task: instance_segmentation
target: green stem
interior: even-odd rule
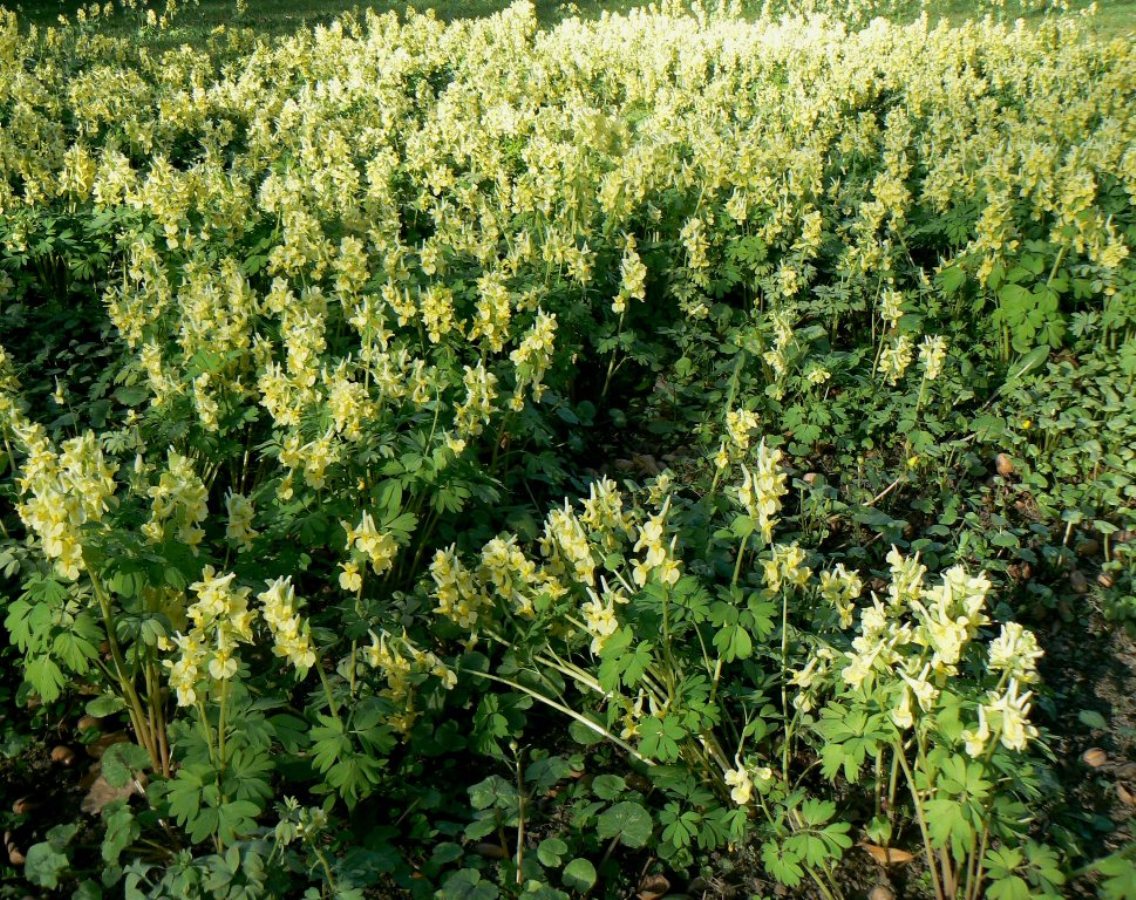
[[[155,772],[163,769],[161,759],[147,723],[148,719],[139,696],[133,682],[133,678],[128,675],[126,664],[115,631],[113,613],[109,597],[88,561],[84,557],[84,561],[101,614],[119,686],[128,704],[131,721],[141,745],[149,754]]]
[[[521,759],[523,751],[519,750],[516,755],[516,786],[518,797],[518,815],[516,861],[516,882],[519,887],[522,883],[522,874],[523,852],[525,832],[525,799],[522,763]]]
[[[618,352],[618,339],[621,335],[626,311],[621,312],[616,334],[616,343],[613,348],[601,393],[601,399],[606,398],[615,369],[616,359]]]
[[[226,721],[228,689],[228,679],[223,679],[221,683],[219,703],[218,738],[218,773],[219,777],[223,774],[226,763]]]
[[[782,620],[780,658],[780,670],[781,692],[783,719],[787,727],[782,749],[782,773],[785,783],[789,784],[789,767],[790,747],[792,735],[788,728],[789,723],[787,682],[788,662],[788,591],[782,589]]]
[[[749,535],[741,538],[738,549],[731,584],[731,588],[736,586],[740,575],[740,571],[745,553]]]
[[[469,670],[471,674],[500,683],[519,691],[575,720],[615,744],[641,763],[648,766],[655,766],[654,761],[645,757],[629,744],[616,736],[602,726],[569,708],[525,686],[507,679],[487,673]]]
[[[207,711],[203,700],[198,698],[196,705],[199,720],[207,748],[208,748],[210,760],[215,767],[217,764],[217,757],[213,739],[213,733],[208,721]]]
[[[313,850],[323,869],[328,882],[328,886],[332,896],[336,896],[338,892],[332,870],[326,857],[313,841],[311,845]]]
[[[339,709],[334,697],[331,686],[323,669],[322,660],[317,654],[317,659],[315,667],[321,681],[330,710],[334,717],[339,718]]]
[[[907,780],[908,785],[915,807],[917,820],[923,841],[926,862],[931,875],[935,891],[935,896],[941,900],[947,900],[941,883],[933,849],[926,821],[922,800],[913,775],[907,760],[901,739],[897,737],[895,743],[897,758]]]

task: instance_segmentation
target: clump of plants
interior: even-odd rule
[[[472,23],[367,14],[269,41],[220,31],[201,47],[154,51],[83,24],[40,32],[0,18],[0,435],[0,604],[18,679],[0,691],[28,728],[4,738],[14,759],[55,728],[62,766],[86,746],[96,763],[70,814],[53,821],[19,803],[9,823],[11,870],[38,889],[140,896],[571,896],[663,893],[684,878],[848,896],[859,866],[937,898],[1054,896],[1086,879],[1121,897],[1132,879],[1126,852],[1100,853],[1101,823],[1063,807],[1049,737],[1060,722],[1038,673],[1044,635],[1030,625],[1084,586],[1111,621],[1131,620],[1132,419],[1116,380],[1132,377],[1132,318],[1131,47],[1093,42],[1073,17],[1024,28],[874,23],[860,31],[821,17],[757,21],[677,6],[540,30],[529,4]],[[1094,454],[1082,452],[1074,431],[1102,423]]]

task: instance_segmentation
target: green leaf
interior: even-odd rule
[[[439,900],[496,900],[500,893],[497,887],[487,881],[483,881],[479,872],[473,869],[462,869],[450,876],[439,891],[434,895]]]
[[[993,900],[1029,900],[1033,896],[1030,886],[1021,876],[1011,875],[998,880],[992,880],[986,890],[986,895]]]
[[[46,833],[47,841],[35,844],[28,850],[24,870],[24,877],[34,885],[51,889],[58,888],[61,876],[69,869],[69,860],[64,851],[81,826],[76,823],[54,826]]]
[[[592,790],[598,798],[605,800],[613,800],[626,789],[626,782],[621,776],[610,774],[604,774],[596,777],[592,783]]]
[[[116,695],[104,695],[91,699],[85,706],[85,711],[88,715],[98,718],[104,718],[126,708],[126,702],[120,697]]]
[[[756,524],[751,517],[744,515],[737,515],[731,523],[731,532],[739,539],[749,537],[756,530]]]
[[[132,386],[123,386],[118,388],[114,391],[113,396],[118,402],[125,406],[132,407],[137,406],[147,400],[149,396],[149,390],[144,385],[134,385]]]
[[[575,742],[584,746],[591,746],[600,743],[606,739],[595,730],[576,720],[573,720],[569,726],[569,734]]]
[[[1007,374],[1005,384],[1009,385],[1019,380],[1030,372],[1040,367],[1048,358],[1050,354],[1050,348],[1042,346],[1033,349],[1011,366]]]
[[[1090,728],[1100,730],[1107,730],[1108,724],[1102,714],[1096,710],[1081,710],[1078,714],[1078,718],[1081,723]]]
[[[567,843],[558,838],[549,838],[542,841],[537,848],[537,855],[540,862],[545,866],[551,868],[557,867],[561,864],[563,857],[569,850]]]
[[[804,870],[800,865],[801,857],[799,852],[787,845],[780,845],[775,841],[768,841],[762,845],[762,860],[768,872],[780,882],[790,888],[795,888],[800,884],[804,876]]]
[[[942,270],[937,277],[939,285],[943,292],[949,295],[954,293],[965,283],[966,277],[965,272],[960,268],[956,266],[952,266]]]
[[[650,815],[640,804],[630,801],[625,801],[616,804],[602,814],[597,821],[597,833],[604,840],[618,837],[627,847],[636,848],[645,846],[650,839],[653,829],[653,825]]]
[[[806,825],[815,828],[829,821],[835,815],[836,807],[834,802],[811,799],[804,802],[800,808],[800,814]]]
[[[732,662],[737,659],[747,659],[752,655],[753,643],[745,627],[739,624],[721,626],[714,637],[714,645],[726,662]]]
[[[974,832],[966,818],[961,804],[952,800],[943,798],[935,798],[927,801],[925,811],[928,829],[933,845],[938,848],[949,847],[959,856],[973,848]]]
[[[123,742],[111,745],[104,753],[101,762],[103,775],[110,787],[123,788],[134,778],[134,773],[148,768],[151,762],[149,755],[144,749],[134,743]]]
[[[586,859],[576,858],[567,864],[563,870],[562,877],[564,884],[571,889],[582,893],[591,889],[596,881],[596,870],[592,863]]]
[[[517,791],[514,785],[497,775],[493,775],[472,786],[468,790],[473,809],[482,810],[492,807],[508,810],[517,808],[519,800]]]
[[[256,828],[255,820],[262,810],[254,803],[246,800],[234,800],[220,806],[217,812],[217,835],[226,843],[231,843],[252,833]]]
[[[50,703],[58,698],[67,682],[62,670],[47,654],[37,657],[27,664],[25,671],[25,677],[45,703]]]
[[[455,842],[448,841],[437,844],[434,848],[430,860],[431,864],[440,867],[446,865],[459,859],[463,856],[463,851],[461,845]]]
[[[108,807],[104,814],[106,828],[101,849],[103,860],[110,865],[117,866],[122,852],[134,842],[141,835],[141,829],[128,805],[120,803],[114,808]]]
[[[661,762],[670,762],[678,759],[680,754],[678,741],[687,735],[679,720],[665,716],[661,718],[652,716],[643,719],[640,725],[640,743],[639,748],[642,753]]]
[[[34,885],[54,890],[59,887],[60,879],[70,866],[67,855],[52,847],[50,843],[43,842],[32,845],[27,853],[23,873],[25,878]]]

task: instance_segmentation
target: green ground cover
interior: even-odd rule
[[[163,23],[136,10],[52,25],[54,6],[0,21],[0,896],[525,898],[744,896],[1002,898],[1135,894],[1136,694],[1136,55],[1118,3],[1103,26],[1076,14],[968,20],[963,6],[937,25],[871,5],[824,17],[672,7],[575,18],[547,6],[327,18],[332,6],[200,4]]]

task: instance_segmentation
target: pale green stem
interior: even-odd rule
[[[332,690],[322,666],[322,661],[317,654],[317,659],[315,667],[321,681],[330,710],[333,716],[339,719],[339,711]]]
[[[749,535],[741,538],[738,549],[731,584],[731,588],[736,587],[738,580],[740,576],[740,572],[746,549]]]
[[[132,679],[128,674],[124,658],[115,632],[114,621],[110,600],[90,565],[83,559],[100,609],[119,686],[129,706],[130,717],[140,743],[150,756],[155,771],[161,771],[163,767],[159,752],[154,742],[148,726],[148,719],[141,700],[136,690]]]
[[[921,797],[912,772],[906,758],[902,740],[897,737],[895,743],[897,758],[907,780],[909,788],[914,804],[918,823],[922,838],[927,865],[931,875],[935,891],[935,895],[938,900],[946,900],[935,859],[934,851],[931,842]]]
[[[783,720],[788,727],[790,720],[788,709],[788,692],[787,688],[788,676],[788,601],[789,591],[782,589],[782,598],[781,671],[780,673]],[[789,765],[790,749],[792,734],[787,728],[782,750],[782,773],[786,784],[790,783],[789,772]]]
[[[487,673],[470,670],[471,674],[497,682],[519,691],[573,719],[616,745],[640,762],[648,766],[655,766],[654,762],[641,754],[633,747],[599,724],[563,705],[525,686],[507,679]]]

